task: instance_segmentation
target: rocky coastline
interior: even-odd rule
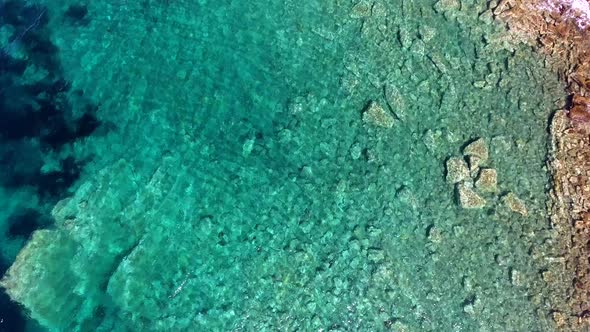
[[[566,91],[569,95],[565,105],[558,105],[558,109],[548,122],[550,141],[548,167],[552,175],[551,194],[552,202],[550,208],[552,226],[558,235],[557,256],[548,258],[560,260],[556,268],[544,272],[544,278],[549,286],[556,289],[561,288],[562,299],[555,299],[554,307],[566,306],[553,311],[553,318],[558,330],[587,331],[590,327],[590,140],[590,7],[588,0],[537,0],[531,1],[503,0],[496,3],[491,3],[490,9],[495,19],[506,24],[509,32],[508,37],[514,42],[524,42],[546,55],[545,60],[558,74],[566,84]]]

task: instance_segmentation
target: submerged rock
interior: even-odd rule
[[[391,128],[394,123],[394,118],[390,112],[386,110],[379,104],[375,102],[371,101],[364,111],[362,119],[366,123],[380,127],[387,128]]]
[[[482,160],[481,158],[476,156],[471,155],[467,157],[467,161],[469,166],[469,170],[472,176],[474,177],[476,176],[479,169],[481,162],[482,164]]]
[[[243,144],[242,149],[242,155],[245,157],[249,156],[251,154],[254,147],[255,139],[253,138],[249,138],[251,139],[247,139]]]
[[[463,152],[466,156],[479,158],[479,164],[483,164],[487,161],[489,156],[489,152],[487,144],[484,139],[480,138],[465,147]]]
[[[438,12],[451,11],[455,11],[459,9],[460,7],[460,2],[457,0],[440,0],[434,5],[434,9]]]
[[[371,16],[371,11],[372,3],[368,1],[364,0],[363,0],[354,5],[354,6],[351,11],[350,16],[352,18],[363,18]]]
[[[400,90],[395,85],[391,84],[386,84],[384,88],[384,96],[387,104],[391,107],[392,111],[399,120],[403,120],[406,116],[405,112],[406,108],[404,99],[402,94]]]
[[[503,197],[503,201],[510,210],[516,213],[520,214],[524,216],[528,216],[528,211],[526,206],[524,202],[514,194],[515,193],[510,192]]]
[[[489,168],[485,168],[480,170],[479,175],[475,183],[476,188],[482,191],[487,192],[491,192],[496,191],[497,187],[497,170]]]
[[[427,148],[430,152],[434,152],[440,149],[440,142],[443,134],[441,130],[434,130],[429,129],[425,133],[423,137],[423,142],[426,146]]]
[[[358,160],[362,155],[362,149],[361,145],[357,142],[356,142],[351,146],[350,150],[350,154],[353,160]]]
[[[463,183],[457,185],[457,190],[458,200],[461,207],[465,209],[479,209],[483,208],[486,204],[486,200],[480,196],[474,191],[469,187]]]
[[[470,174],[467,164],[463,158],[457,157],[452,157],[447,160],[446,167],[447,174],[446,175],[446,181],[452,184],[457,183],[469,178]]]

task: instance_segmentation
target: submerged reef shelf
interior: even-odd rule
[[[77,143],[94,134],[101,125],[96,115],[100,107],[86,98],[82,90],[71,88],[59,60],[58,49],[54,43],[52,29],[47,26],[49,22],[68,17],[64,10],[57,10],[34,1],[7,0],[0,2],[0,275],[5,273],[34,231],[52,227],[51,210],[58,201],[71,195],[86,163],[92,157],[73,152]],[[36,330],[37,324],[2,290],[0,297],[0,331],[20,332]],[[66,25],[73,27],[76,20],[67,20]]]
[[[556,107],[567,103],[563,82],[531,47],[513,43],[487,3],[452,0],[380,1],[293,0],[245,1],[93,1],[84,6],[63,0],[47,3],[48,27],[64,75],[74,91],[84,91],[84,97],[100,106],[96,122],[109,125],[67,146],[75,160],[88,160],[68,195],[52,207],[53,226],[34,232],[0,283],[11,297],[46,329],[62,331],[456,331],[553,331],[563,326],[558,315],[568,315],[570,284],[559,283],[574,273],[562,267],[565,259],[559,230],[550,224],[547,121]]]

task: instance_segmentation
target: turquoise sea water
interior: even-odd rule
[[[53,224],[33,234],[2,282],[8,294],[47,330],[66,331],[552,331],[551,315],[556,297],[542,278],[550,263],[552,234],[547,215],[549,177],[546,167],[548,118],[564,98],[562,85],[531,49],[502,42],[502,26],[490,20],[484,3],[443,1],[205,1],[146,1],[90,2],[81,24],[67,24],[68,1],[47,2],[47,32],[56,47],[61,73],[72,84],[71,101],[81,94],[96,105],[100,126],[93,134],[67,144],[56,153],[85,160],[80,176],[52,209]],[[485,166],[498,171],[498,191],[479,194],[488,201],[483,209],[464,209],[459,205],[455,185],[445,182],[447,158],[462,155],[463,147],[481,137],[491,151]],[[362,116],[371,101],[394,119],[392,128],[378,126]],[[500,198],[513,191],[527,206],[527,217],[511,211]],[[5,260],[13,260],[22,241],[4,249]],[[57,156],[45,157],[40,167],[49,167]],[[73,117],[81,111],[73,101]]]

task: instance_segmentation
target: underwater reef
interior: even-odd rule
[[[68,0],[30,2],[11,0],[0,5],[1,68],[0,83],[0,193],[9,199],[3,221],[1,285],[7,296],[0,299],[7,317],[0,329],[67,331],[315,331],[575,331],[585,328],[588,314],[587,225],[590,216],[586,192],[590,141],[586,129],[588,119],[585,1],[542,2],[445,0],[361,0],[233,2],[174,0],[72,2]]]

